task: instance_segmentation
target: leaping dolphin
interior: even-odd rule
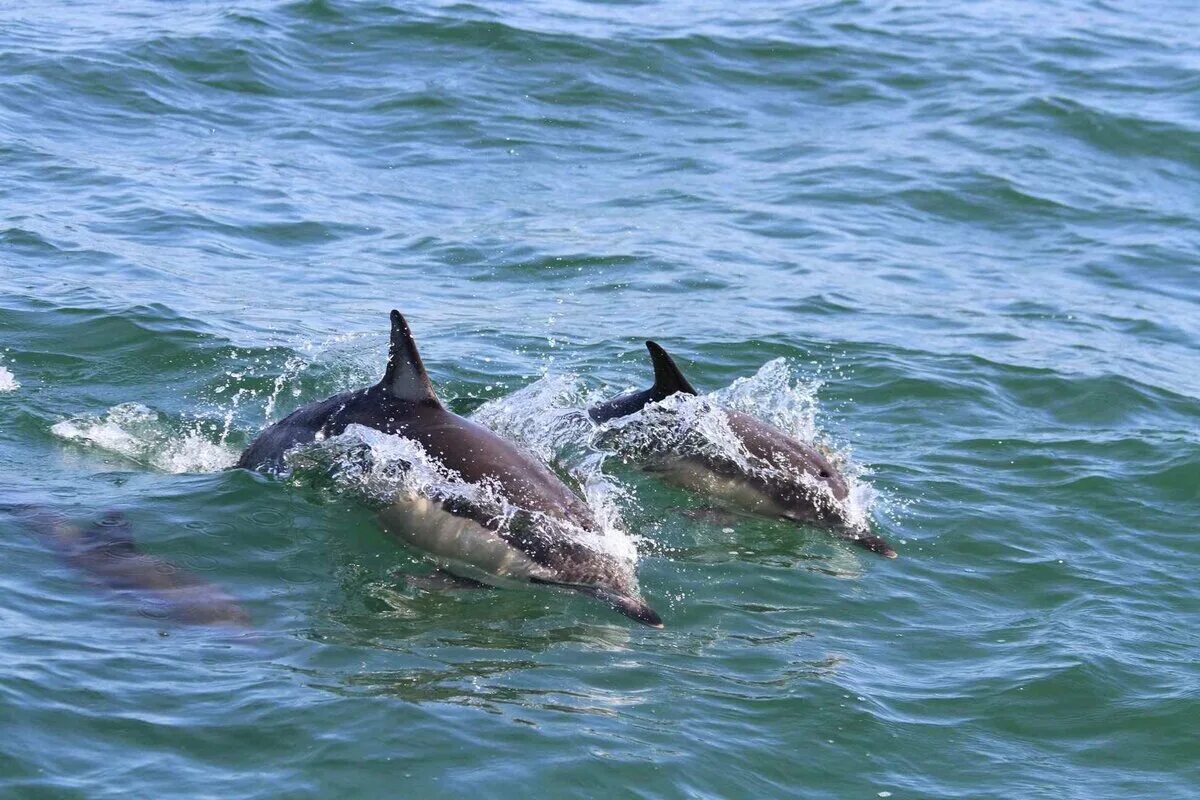
[[[706,452],[657,460],[653,467],[671,481],[707,496],[713,496],[759,513],[826,527],[842,538],[892,559],[897,552],[884,540],[849,520],[843,502],[849,494],[847,482],[830,461],[813,447],[799,441],[778,428],[752,416],[734,410],[720,409],[744,456],[740,460]],[[654,369],[654,384],[644,391],[627,393],[590,409],[588,413],[598,423],[633,414],[676,393],[697,394],[668,353],[654,341],[646,341]]]
[[[470,484],[496,487],[516,512],[502,517],[464,497],[442,498],[412,493],[397,498],[378,513],[383,528],[434,556],[440,564],[456,574],[497,584],[509,580],[564,587],[596,598],[636,621],[662,628],[661,618],[639,595],[633,563],[589,546],[585,539],[602,530],[590,508],[548,468],[491,431],[449,411],[438,401],[405,318],[393,309],[388,364],[382,380],[374,386],[341,394],[303,407],[263,431],[244,452],[236,466],[266,472],[283,470],[285,453],[294,447],[341,434],[353,423],[416,441],[429,456]]]

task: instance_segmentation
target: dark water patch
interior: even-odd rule
[[[0,232],[0,243],[7,247],[24,249],[46,253],[58,249],[43,237],[34,232],[15,227]]]
[[[1028,99],[1004,118],[1012,121],[1005,124],[1040,127],[1050,123],[1058,131],[1100,150],[1121,156],[1130,156],[1171,161],[1193,168],[1200,167],[1200,134],[1193,128],[1175,122],[1151,119],[1104,110],[1069,98],[1050,96]],[[989,124],[1001,124],[999,119],[993,119]]]
[[[29,101],[41,96],[45,111],[40,117],[46,121],[54,121],[61,128],[73,128],[78,121],[79,103],[89,106],[90,124],[119,125],[135,115],[173,115],[183,110],[168,101],[163,80],[149,67],[139,66],[120,56],[110,57],[104,54],[60,54],[52,58],[17,57],[11,54],[0,56],[0,65],[12,74],[22,76],[14,92],[5,93],[6,102]],[[60,96],[51,95],[47,102],[46,95],[50,86],[69,94],[75,105]]]
[[[1152,471],[1138,475],[1139,482],[1147,488],[1156,489],[1168,503],[1194,503],[1200,495],[1200,460],[1193,458],[1180,458],[1161,465]]]
[[[907,189],[897,193],[898,199],[919,212],[947,217],[955,221],[1002,225],[1011,224],[1013,216],[1036,219],[1039,223],[1048,222],[1058,217],[1069,217],[1073,211],[1052,200],[1021,191],[1009,181],[996,176],[975,176],[967,179],[948,179],[945,186],[939,188]]]

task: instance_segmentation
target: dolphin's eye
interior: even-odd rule
[[[821,470],[818,475],[822,478],[828,478],[830,477],[830,473],[826,470]]]

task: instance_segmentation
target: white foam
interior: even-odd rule
[[[51,432],[60,438],[81,445],[97,448],[163,471],[174,473],[215,472],[232,466],[237,460],[237,452],[213,440],[199,421],[189,424],[172,424],[156,412],[138,403],[125,403],[113,407],[102,417],[82,416],[58,422],[51,427]]]
[[[20,384],[12,373],[4,366],[0,364],[0,392],[13,392],[20,388]]]
[[[592,437],[595,427],[585,409],[602,400],[600,393],[587,391],[576,375],[545,375],[512,394],[486,402],[472,414],[472,419],[533,454],[540,460],[569,474],[581,491],[600,524],[605,538],[603,550],[633,560],[637,558],[638,537],[625,529],[622,510],[633,503],[632,496],[626,487],[603,472],[603,463],[607,454],[594,447]]]

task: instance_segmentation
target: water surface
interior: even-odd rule
[[[179,565],[238,599],[253,621],[248,630],[177,625],[143,598],[113,595],[63,563],[9,511],[1,515],[0,795],[19,797],[635,796],[640,797],[1197,797],[1200,501],[1200,105],[1194,4],[1077,2],[698,4],[230,2],[13,3],[0,10],[0,503],[54,508],[82,524],[121,509],[141,550]],[[861,505],[901,554],[890,562],[778,521],[727,516],[614,458],[603,463],[605,496],[638,544],[643,591],[668,620],[664,632],[637,628],[589,600],[550,592],[422,593],[396,577],[426,569],[420,556],[383,537],[364,506],[335,491],[225,470],[253,434],[297,405],[378,379],[391,307],[408,315],[442,396],[551,458],[585,459],[576,439],[555,437],[570,407],[646,382],[645,337],[664,343],[700,390],[725,390],[745,376],[764,413],[833,448],[859,476]]]

